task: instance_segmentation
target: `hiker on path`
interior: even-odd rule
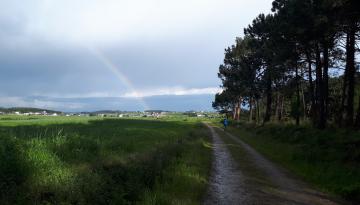
[[[225,131],[228,125],[228,121],[226,117],[223,121],[224,129]]]

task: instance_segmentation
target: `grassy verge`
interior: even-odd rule
[[[173,186],[167,179],[181,179],[176,174],[199,175],[201,183],[195,180],[188,180],[189,187],[195,187],[182,191],[164,193],[163,198],[177,196],[180,201],[190,198],[194,203],[199,200],[205,186],[210,162],[208,158],[210,150],[204,147],[207,139],[202,127],[198,123],[182,121],[140,120],[85,120],[76,118],[74,121],[61,119],[61,123],[56,123],[56,118],[52,118],[48,123],[44,118],[39,122],[23,119],[10,125],[0,123],[0,204],[134,204],[141,201],[146,201],[143,197],[153,195],[162,187]],[[203,156],[190,158],[188,155],[190,151]],[[194,193],[194,197],[188,197],[190,192]],[[182,166],[185,172],[179,171]]]
[[[157,179],[154,189],[145,193],[143,200],[140,204],[153,205],[188,204],[188,205],[195,204],[193,205],[200,204],[206,191],[211,165],[211,144],[209,141],[209,134],[207,129],[201,125],[197,125],[199,126],[197,130],[191,134],[190,138],[183,140],[184,145],[183,147],[184,151],[181,156],[174,160],[169,167],[165,168],[163,177]]]
[[[324,191],[338,195],[351,200],[358,201],[360,197],[360,133],[343,130],[338,130],[334,129],[321,131],[307,127],[298,127],[290,125],[268,125],[264,127],[254,127],[254,125],[241,125],[240,128],[230,128],[229,131],[240,137],[246,142],[251,145],[261,153],[289,169],[296,174]]]

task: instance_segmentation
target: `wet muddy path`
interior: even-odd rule
[[[214,128],[207,125],[211,132],[213,143],[213,156],[214,154],[213,169],[211,175],[210,181],[210,185],[207,196],[205,200],[204,204],[209,205],[213,205],[217,204],[222,205],[241,204],[245,204],[247,196],[244,185],[243,176],[236,163],[231,156],[229,151],[224,143],[219,136],[215,131]]]
[[[210,178],[210,185],[204,203],[206,205],[213,205],[218,204],[223,205],[253,205],[257,204],[262,205],[273,204],[280,205],[284,204],[288,205],[329,205],[344,204],[344,202],[340,202],[322,193],[311,188],[306,184],[295,178],[286,170],[277,166],[260,154],[250,146],[231,134],[205,124],[210,129],[213,141],[213,156],[214,154],[213,169]],[[229,149],[241,152],[236,157],[235,159]]]

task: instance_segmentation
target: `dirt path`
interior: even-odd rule
[[[214,156],[213,169],[210,179],[210,186],[204,204],[209,205],[218,204],[235,205],[274,204],[279,205],[283,204],[296,205],[336,205],[340,203],[332,199],[326,195],[311,188],[307,185],[291,176],[287,171],[277,166],[265,158],[250,146],[228,132],[221,138],[215,129],[223,135],[223,130],[206,125],[210,129],[213,140],[213,152]],[[230,153],[229,147],[241,150],[245,159],[243,160],[235,160]],[[224,142],[223,137],[226,137],[227,145]]]
[[[210,185],[207,196],[205,200],[204,204],[209,205],[214,205],[216,204],[221,205],[242,204],[246,201],[247,195],[245,192],[243,177],[243,175],[237,166],[235,161],[231,156],[226,146],[218,135],[213,128],[207,125],[211,132],[213,140],[213,153],[214,157],[213,168],[210,180]]]

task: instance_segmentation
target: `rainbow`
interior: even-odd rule
[[[103,63],[105,67],[115,75],[125,87],[133,93],[135,93],[135,97],[133,98],[136,98],[143,108],[145,110],[149,110],[149,107],[145,100],[140,94],[136,95],[138,93],[130,79],[125,76],[123,72],[115,66],[113,62],[107,57],[98,49],[94,47],[88,47],[88,49],[99,61]]]

